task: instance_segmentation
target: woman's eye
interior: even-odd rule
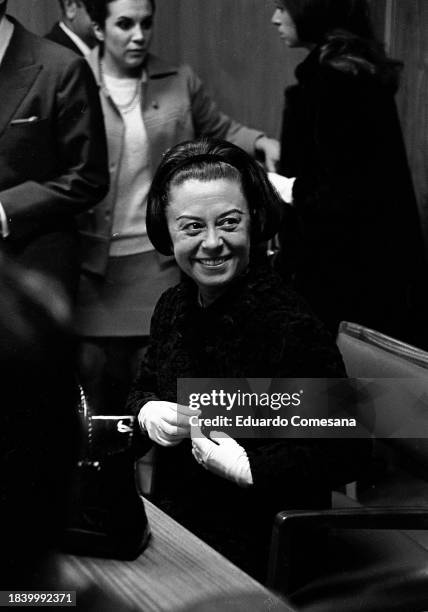
[[[235,229],[239,224],[240,222],[240,219],[236,217],[229,217],[222,219],[218,225],[224,229],[229,230]]]
[[[185,232],[190,234],[194,234],[198,233],[201,229],[202,228],[202,224],[198,222],[192,222],[187,224],[186,224],[183,228]]]
[[[127,19],[123,19],[119,21],[118,20],[117,25],[118,27],[123,30],[129,30],[132,26],[132,21]]]
[[[143,21],[142,21],[141,25],[142,29],[147,30],[151,29],[153,26],[153,20],[154,19],[150,18]]]

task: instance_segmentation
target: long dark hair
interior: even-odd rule
[[[299,40],[306,45],[317,45],[320,50],[320,63],[351,74],[369,74],[377,78],[385,84],[394,88],[398,86],[399,76],[402,66],[401,62],[388,58],[382,44],[376,39],[371,22],[369,5],[367,0],[281,0],[284,7],[289,13],[295,24]]]

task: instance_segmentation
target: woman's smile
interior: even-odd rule
[[[232,255],[227,255],[229,256],[225,256],[213,258],[195,258],[195,261],[200,264],[206,267],[211,268],[219,268],[229,260],[230,260],[231,256]]]

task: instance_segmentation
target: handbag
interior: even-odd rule
[[[72,484],[67,523],[63,541],[63,549],[71,553],[131,560],[136,558],[145,547],[150,536],[150,531],[142,498],[138,495],[135,477],[135,455],[132,447],[133,443],[134,416],[93,415],[82,387],[79,385],[80,394],[79,409],[82,425],[83,441]]]

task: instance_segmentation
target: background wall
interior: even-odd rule
[[[428,0],[389,0],[388,7],[388,20],[390,31],[390,49],[392,55],[404,61],[405,69],[403,74],[402,85],[397,99],[406,143],[425,232],[426,241],[428,244]]]
[[[245,123],[265,130],[272,135],[279,135],[284,85],[292,80],[295,66],[305,54],[300,51],[286,51],[270,21],[273,10],[273,3],[259,0],[182,0],[160,0],[155,47],[163,56],[173,61],[184,61],[190,63],[209,86],[219,104],[224,110]]]
[[[271,135],[279,135],[284,86],[292,82],[294,68],[304,55],[301,51],[290,51],[283,46],[270,22],[274,4],[270,0],[157,0],[158,10],[153,50],[172,62],[186,61],[192,65],[208,85],[210,90],[224,110],[242,122],[262,129]],[[428,237],[428,0],[372,0],[372,10],[377,33],[387,44],[392,55],[404,61],[403,85],[398,98],[398,104],[420,207]],[[58,17],[58,0],[9,0],[9,11],[36,33],[44,34]]]

